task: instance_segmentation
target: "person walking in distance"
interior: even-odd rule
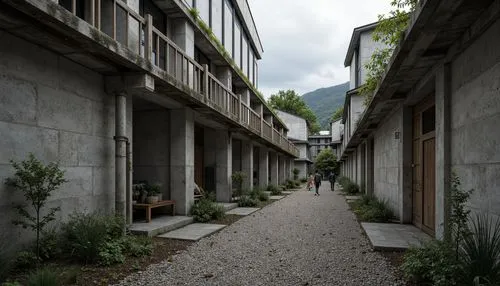
[[[320,175],[318,171],[317,170],[314,177],[315,189],[315,196],[319,196],[319,188],[321,185],[322,176]]]
[[[334,187],[336,178],[336,176],[334,172],[330,172],[329,176],[328,177],[329,181],[331,185],[331,191],[334,191]]]
[[[314,185],[314,177],[312,173],[310,173],[308,179],[307,183],[307,187],[308,191],[311,191]]]

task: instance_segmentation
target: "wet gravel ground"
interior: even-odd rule
[[[119,285],[404,285],[402,281],[398,281],[390,264],[378,253],[372,251],[368,240],[364,235],[353,213],[349,210],[344,198],[336,191],[330,192],[328,182],[324,182],[318,197],[307,191],[298,191],[231,225],[219,232],[192,245],[185,251],[162,263],[151,266],[145,271],[130,276]]]

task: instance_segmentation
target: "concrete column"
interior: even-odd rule
[[[401,137],[402,139],[402,145],[400,157],[402,168],[401,182],[397,182],[402,186],[400,203],[400,215],[401,213],[400,222],[403,223],[412,223],[412,191],[413,187],[412,184],[413,170],[412,166],[413,160],[413,131],[412,127],[413,123],[413,111],[411,107],[403,107],[403,124]]]
[[[278,158],[278,162],[279,166],[278,169],[279,175],[278,173],[279,178],[278,180],[279,184],[284,184],[286,179],[285,176],[285,161],[283,156],[279,155]]]
[[[254,156],[253,155],[253,145],[251,141],[242,141],[242,172],[246,174],[246,178],[243,182],[243,190],[251,190],[253,187],[253,160]]]
[[[194,58],[194,50],[195,44],[194,29],[189,22],[189,21],[183,18],[174,18],[173,20],[172,39],[176,45],[182,49],[190,57]]]
[[[437,239],[442,239],[450,235],[449,231],[446,227],[450,212],[449,197],[451,170],[451,124],[450,120],[451,116],[451,70],[449,64],[445,64],[438,69],[436,73],[435,92],[436,134],[435,148],[436,150],[436,159],[435,206],[436,213],[435,220],[436,229],[435,234]]]
[[[217,66],[216,71],[216,78],[229,89],[232,90],[232,75],[230,67],[226,66]]]
[[[373,169],[373,154],[372,149],[373,143],[373,139],[369,139],[365,145],[365,159],[366,161],[365,166],[366,172],[365,170],[366,176],[366,194],[371,195],[374,193],[374,189],[373,182],[374,184]]]
[[[115,107],[115,184],[115,210],[116,214],[121,216],[125,219],[126,213],[126,198],[127,176],[127,167],[126,144],[127,140],[126,133],[126,94],[122,92],[116,94]]]
[[[264,147],[260,147],[259,150],[259,187],[264,188],[269,184],[268,180],[269,176],[269,154],[268,149]]]
[[[232,145],[232,136],[230,131],[224,129],[216,130],[216,197],[218,202],[231,202],[232,196],[232,181],[231,177],[232,173],[232,152],[233,154]]]
[[[187,215],[194,200],[194,113],[190,108],[179,109],[171,110],[170,115],[171,129],[170,140],[171,138],[170,167],[170,179],[171,199],[176,201],[176,213],[182,215]]]
[[[270,184],[276,186],[280,185],[279,184],[278,180],[279,176],[278,169],[278,154],[273,152],[270,152],[269,154],[270,166]]]

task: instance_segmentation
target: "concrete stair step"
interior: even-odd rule
[[[193,223],[193,218],[186,216],[162,216],[152,219],[151,223],[141,222],[133,223],[129,230],[131,233],[139,235],[146,235],[152,237],[180,228]]]
[[[197,241],[204,237],[212,234],[226,227],[226,225],[214,224],[198,223],[194,223],[184,227],[162,234],[158,236],[160,238],[175,239],[191,241]]]
[[[227,212],[238,207],[238,203],[219,203],[219,204],[224,206],[226,212]]]

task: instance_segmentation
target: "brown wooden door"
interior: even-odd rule
[[[435,131],[435,108],[433,98],[425,101],[418,105],[414,108],[413,127],[413,221],[414,224],[429,234],[434,235],[435,225]]]

